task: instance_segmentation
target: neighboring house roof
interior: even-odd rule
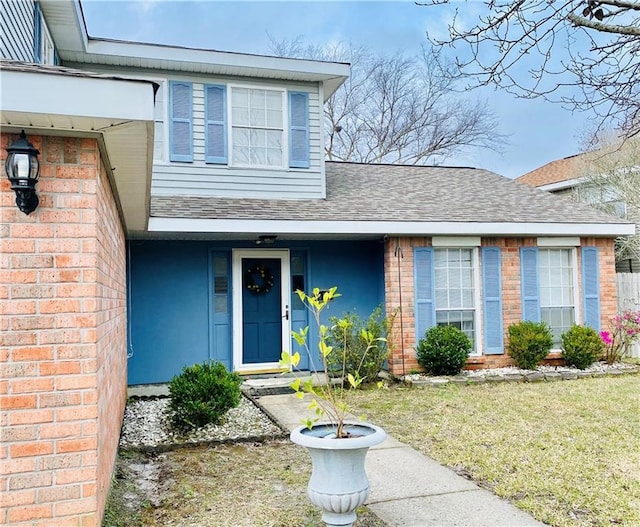
[[[490,235],[509,234],[515,235],[556,234],[613,235],[633,229],[632,225],[582,204],[535,189],[485,170],[464,168],[413,166],[326,162],[327,198],[311,200],[278,200],[172,196],[152,196],[149,230],[219,232],[234,228],[236,232],[288,232],[292,233],[333,232],[404,234],[465,234],[470,233]]]
[[[533,187],[541,187],[575,179],[580,177],[581,161],[583,154],[578,154],[567,157],[550,162],[523,175],[517,178],[517,181]]]

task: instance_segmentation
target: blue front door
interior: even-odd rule
[[[242,258],[242,342],[243,364],[277,363],[279,359],[283,348],[282,343],[281,262],[280,258]]]

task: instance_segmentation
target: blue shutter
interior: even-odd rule
[[[493,247],[484,247],[482,251],[483,287],[484,308],[484,312],[483,316],[484,320],[485,354],[503,354],[503,327],[501,277],[501,253],[499,248]]]
[[[172,81],[169,84],[170,89],[169,100],[170,124],[170,161],[193,162],[193,135],[192,112],[192,83]]]
[[[226,98],[226,87],[223,85],[205,85],[205,108],[206,116],[205,141],[206,145],[205,158],[205,163],[227,164],[227,157]]]
[[[598,249],[595,247],[582,247],[582,283],[584,310],[584,323],[599,331],[600,329],[600,295],[599,268]]]
[[[416,343],[424,337],[426,331],[431,327],[435,325],[435,305],[433,299],[434,295],[433,291],[434,281],[433,248],[416,248],[414,251],[415,311]]]
[[[42,42],[42,20],[41,11],[40,7],[39,2],[35,2],[34,7],[34,47],[33,54],[35,63],[41,63],[42,58],[41,54]]]
[[[309,141],[309,98],[308,93],[302,92],[289,92],[289,166],[293,168],[309,168],[310,164]]]
[[[522,306],[522,319],[536,322],[540,321],[539,293],[538,266],[538,248],[521,248],[520,252],[521,260],[521,284]]]
[[[211,260],[211,271],[210,275],[212,279],[211,295],[212,299],[211,318],[210,347],[210,358],[222,362],[230,372],[232,368],[231,323],[231,290],[230,267],[230,253],[223,251],[212,251],[210,256]]]

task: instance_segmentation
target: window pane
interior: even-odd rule
[[[267,151],[267,164],[270,166],[282,166],[282,154],[281,150],[277,149],[273,149],[269,148]]]
[[[437,306],[441,308],[449,308],[448,292],[446,289],[436,288],[435,291],[435,301]]]
[[[266,165],[266,153],[265,149],[261,148],[252,148],[250,153],[251,165]]]
[[[249,110],[246,108],[232,108],[232,120],[234,125],[241,126],[249,126]]]
[[[275,91],[266,91],[266,108],[269,109],[282,110],[282,96],[281,92]]]
[[[275,128],[282,129],[283,127],[282,111],[278,110],[268,110],[266,113],[266,126],[270,128]]]
[[[247,108],[249,105],[249,90],[246,88],[233,88],[232,93],[232,103],[233,107],[240,106]]]
[[[234,146],[233,149],[233,159],[234,163],[245,164],[250,164],[250,151],[248,147]]]

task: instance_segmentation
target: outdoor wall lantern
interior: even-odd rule
[[[255,242],[256,245],[273,245],[278,237],[275,235],[260,235],[256,241]]]
[[[7,176],[16,195],[16,204],[21,211],[27,215],[34,211],[38,206],[39,202],[35,187],[39,176],[39,165],[38,156],[40,152],[27,140],[24,130],[20,134],[20,138],[6,149],[8,154],[5,163],[5,168]]]

